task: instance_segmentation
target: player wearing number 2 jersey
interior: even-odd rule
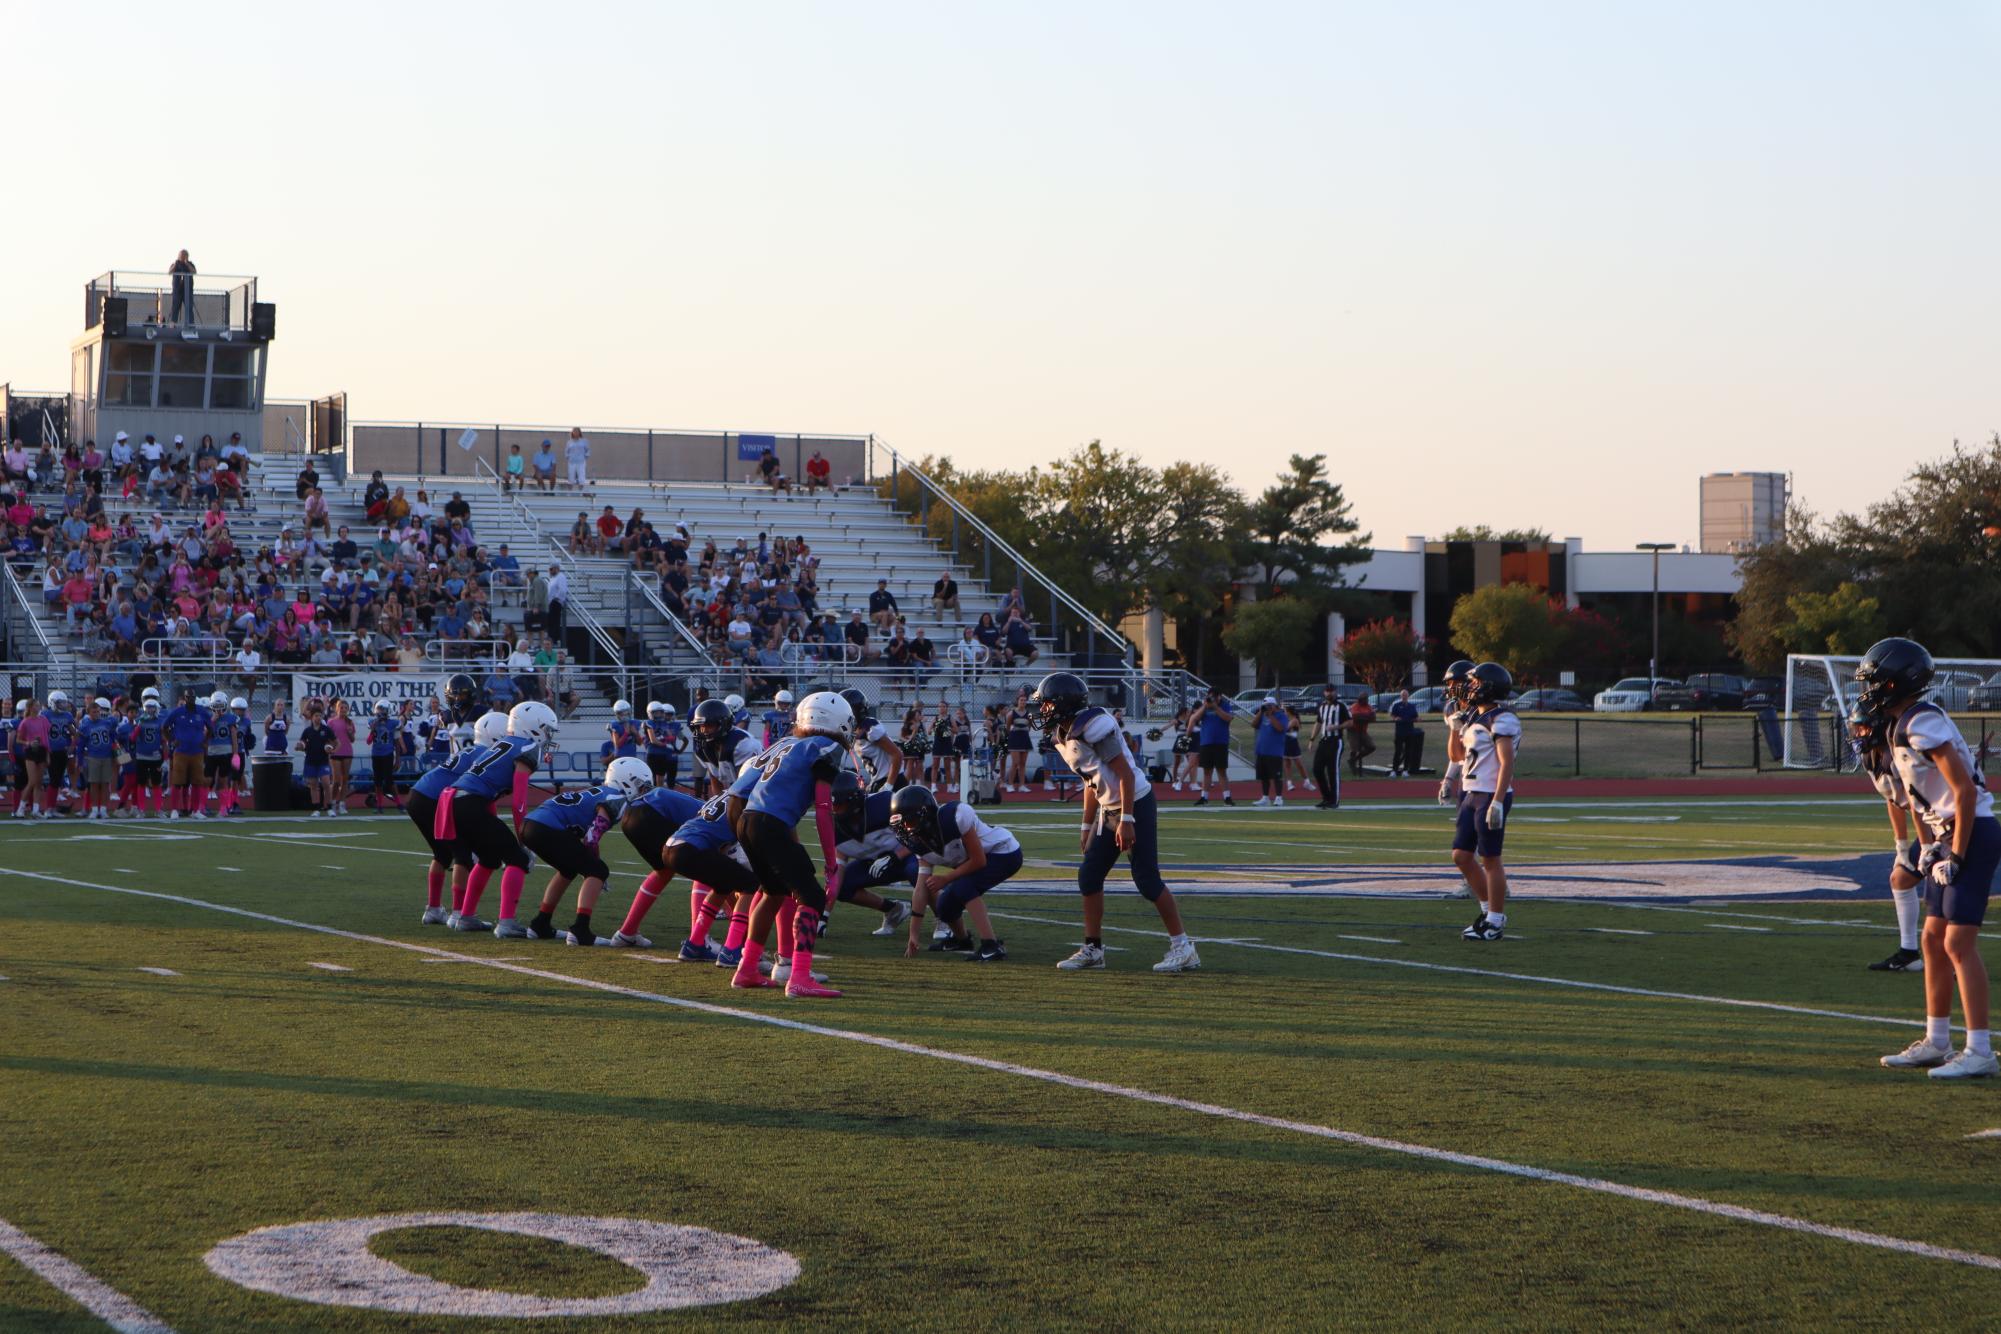
[[[1505,822],[1513,806],[1512,780],[1522,731],[1519,717],[1502,703],[1513,691],[1512,675],[1497,663],[1483,662],[1473,667],[1462,690],[1465,707],[1458,729],[1463,750],[1461,795],[1453,847],[1454,862],[1483,911],[1462,933],[1463,940],[1491,942],[1503,939],[1506,914],[1507,879],[1502,862]]]
[[[1891,1068],[1927,1068],[1932,1078],[1957,1079],[1994,1076],[1999,1069],[1991,1044],[1988,975],[1977,943],[1996,869],[2001,866],[2001,829],[1976,761],[1955,724],[1941,707],[1922,698],[1936,672],[1929,652],[1911,640],[1892,637],[1872,646],[1857,669],[1861,703],[1879,710],[1891,720],[1888,737],[1891,760],[1920,826],[1925,846],[1916,866],[1923,884],[1927,917],[1921,939],[1926,997],[1926,1034],[1901,1052],[1882,1058]],[[1966,1026],[1966,1046],[1956,1054],[1951,1048],[1950,1011],[1956,978]]]

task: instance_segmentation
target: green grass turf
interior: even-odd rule
[[[840,1328],[1353,1326],[1989,1325],[2001,1274],[1459,1167],[1061,1086],[168,902],[0,876],[0,1214],[183,1330],[521,1329],[517,1322],[340,1310],[244,1291],[208,1273],[200,1258],[217,1241],[268,1224],[422,1210],[532,1210],[659,1219],[754,1237],[799,1258],[800,1280],[755,1302],[612,1321],[564,1320],[561,1329],[764,1325],[782,1319]],[[1199,975],[1154,977],[1158,919],[1132,895],[1110,900],[1112,969],[1074,977],[1049,966],[1077,940],[1075,895],[995,896],[1012,960],[978,971],[950,956],[903,960],[866,912],[841,908],[821,958],[848,998],[819,1004],[727,990],[720,970],[416,927],[423,862],[407,824],[243,821],[228,825],[0,828],[10,867],[167,893],[673,996],[810,1021],[1237,1108],[1993,1254],[2001,1142],[1964,1137],[2001,1123],[2000,1091],[1888,1073],[1875,1060],[1915,1035],[1919,979],[1864,971],[1894,944],[1888,902],[1725,905],[1693,912],[1517,899],[1503,944],[1461,943],[1466,905],[1434,900],[1184,896],[1195,933],[1247,942],[1205,944]],[[1841,804],[1523,805],[1509,851],[1525,864],[1885,850],[1879,807]],[[1333,818],[1306,810],[1169,812],[1162,824],[1172,858],[1240,867],[1437,863],[1449,835],[1437,809],[1354,807]],[[445,1280],[514,1291],[600,1294],[631,1286],[624,1270],[571,1248],[505,1236],[428,1230],[379,1238],[378,1251]],[[1441,964],[1910,1019],[1888,1025],[1394,966],[1369,959]],[[34,1275],[0,1258],[0,1329],[99,1328]],[[1035,867],[1074,857],[1075,808],[1008,811]],[[598,920],[614,923],[630,894],[636,858],[612,835],[617,877]],[[687,911],[677,885],[648,920],[656,941],[677,940]]]

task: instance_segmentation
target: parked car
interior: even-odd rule
[[[1986,680],[1983,684],[1969,691],[1967,708],[1978,712],[2001,711],[2001,672],[1997,672]]]
[[[1666,684],[1655,693],[1655,708],[1669,710],[1737,710],[1745,707],[1746,685],[1743,677],[1719,673],[1701,673],[1690,676],[1685,682]]]
[[[1437,713],[1442,711],[1444,702],[1444,692],[1442,687],[1432,686],[1414,690],[1411,695],[1411,702],[1423,713]],[[1400,691],[1379,692],[1371,697],[1371,703],[1378,713],[1384,713],[1390,705],[1397,702]]]
[[[1746,679],[1743,707],[1748,710],[1756,710],[1769,707],[1781,711],[1785,705],[1785,684],[1783,679],[1775,677],[1752,677]]]
[[[1947,711],[1963,711],[1972,707],[1970,701],[1973,691],[1984,687],[1986,683],[1977,673],[1961,670],[1941,670],[1934,677],[1928,697]]]
[[[1654,696],[1660,688],[1680,684],[1665,678],[1654,679],[1634,677],[1621,679],[1594,697],[1591,706],[1594,712],[1609,713],[1646,711],[1654,708]]]
[[[1570,689],[1535,689],[1519,694],[1508,705],[1517,712],[1590,712],[1590,706],[1581,695]]]

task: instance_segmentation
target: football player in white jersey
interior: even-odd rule
[[[1456,810],[1462,795],[1465,748],[1461,730],[1467,716],[1466,695],[1475,663],[1461,658],[1448,665],[1442,680],[1442,718],[1446,731],[1447,763],[1438,792],[1438,805]],[[1474,898],[1470,883],[1463,883],[1449,895],[1454,898]],[[1478,926],[1484,919],[1486,904],[1480,900],[1474,925]]]
[[[850,706],[856,721],[852,756],[865,792],[900,785],[905,756],[902,747],[891,737],[888,729],[875,716],[865,694],[858,689],[850,687],[838,693]]]
[[[1999,1070],[1989,1034],[1989,986],[1977,940],[1997,866],[2001,864],[2001,828],[1979,767],[1955,724],[1941,707],[1922,698],[1936,671],[1929,652],[1911,640],[1891,637],[1872,646],[1856,670],[1860,701],[1889,717],[1889,751],[1926,845],[1918,860],[1927,913],[1921,940],[1925,966],[1926,1033],[1902,1052],[1881,1058],[1891,1068],[1927,1068],[1932,1078],[1958,1079],[1992,1076]],[[1955,1054],[1951,1046],[1950,1011],[1956,977],[1967,1034],[1965,1047]]]
[[[1924,963],[1919,938],[1922,910],[1918,897],[1918,847],[1915,822],[1909,812],[1909,800],[1901,779],[1891,759],[1887,743],[1888,721],[1878,709],[1857,699],[1849,712],[1849,734],[1861,767],[1885,801],[1894,841],[1895,852],[1889,878],[1899,932],[1900,947],[1885,959],[1868,965],[1874,971],[1921,971]]]
[[[1518,716],[1502,703],[1513,691],[1512,675],[1497,663],[1484,662],[1473,667],[1463,690],[1466,708],[1458,731],[1464,750],[1462,785],[1452,857],[1473,896],[1484,905],[1480,916],[1461,933],[1464,940],[1489,942],[1503,939],[1506,916],[1507,881],[1502,862],[1505,821],[1513,806],[1512,780],[1522,729]]]
[[[970,804],[954,800],[940,804],[928,787],[912,784],[898,789],[890,799],[889,825],[896,838],[915,852],[920,867],[910,911],[906,958],[919,953],[922,922],[927,906],[934,905],[938,918],[952,929],[948,936],[931,944],[931,951],[967,953],[972,962],[995,962],[1007,959],[1004,943],[994,933],[982,896],[1020,871],[1024,858],[1018,841],[1007,829],[986,824]],[[978,935],[969,935],[962,924],[969,919]]]
[[[1126,855],[1136,888],[1156,908],[1170,937],[1170,946],[1155,972],[1176,973],[1200,968],[1199,956],[1183,925],[1174,896],[1161,877],[1158,861],[1157,809],[1150,782],[1131,755],[1121,727],[1110,711],[1091,705],[1086,684],[1073,673],[1061,672],[1044,677],[1030,701],[1034,717],[1083,785],[1079,890],[1083,897],[1084,942],[1080,950],[1057,965],[1062,970],[1098,969],[1106,966],[1102,941],[1105,878],[1122,854]]]
[[[707,782],[706,790],[696,793],[701,797],[719,796],[728,791],[743,766],[763,750],[744,730],[733,723],[727,702],[710,699],[699,702],[691,713],[689,729],[697,774]]]

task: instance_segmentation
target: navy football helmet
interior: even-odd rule
[[[891,799],[889,825],[901,842],[914,851],[936,853],[943,851],[944,843],[940,828],[939,807],[934,794],[928,787],[912,783],[897,789]]]
[[[1070,672],[1056,672],[1044,677],[1029,698],[1043,731],[1053,732],[1065,725],[1089,704],[1089,691],[1081,678]]]
[[[1909,639],[1892,637],[1879,641],[1869,649],[1856,669],[1855,680],[1863,686],[1858,699],[1877,709],[1916,698],[1928,687],[1935,674],[1933,659],[1924,647]]]
[[[1491,662],[1483,662],[1472,668],[1466,689],[1467,702],[1474,704],[1497,703],[1507,698],[1513,691],[1512,675],[1501,665]]]

